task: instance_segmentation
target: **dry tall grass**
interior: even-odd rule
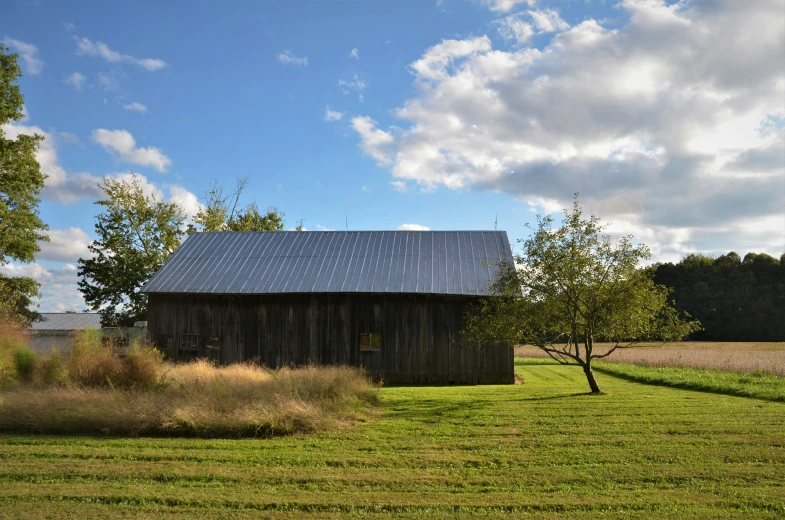
[[[64,357],[54,352],[47,356],[28,358],[22,375],[18,352],[28,353],[23,343],[7,340],[9,346],[0,350],[0,368],[8,372],[4,392],[0,393],[0,431],[47,433],[124,435],[162,435],[224,437],[270,436],[323,429],[362,419],[377,397],[377,389],[360,370],[348,367],[308,367],[271,370],[252,364],[245,364],[217,367],[205,361],[176,365],[163,362],[160,353],[143,345],[133,346],[122,359],[101,343],[99,335],[87,333],[79,336],[72,351]]]
[[[689,367],[738,372],[750,372],[759,371],[785,376],[785,342],[676,342],[663,344],[655,343],[642,344],[628,349],[618,349],[603,361],[648,365],[659,367]],[[521,357],[549,357],[546,353],[533,346],[520,346],[515,348],[515,355]],[[608,344],[599,344],[595,346],[599,353],[607,352],[612,346]]]
[[[3,394],[0,409],[0,430],[42,433],[129,435],[163,435],[217,437],[260,437],[311,431],[336,427],[344,423],[361,419],[376,397],[376,388],[359,370],[348,367],[310,367],[269,370],[250,364],[216,367],[203,360],[184,365],[164,365],[165,372],[163,382],[156,390],[130,389],[124,390],[81,387],[36,389],[22,388]]]

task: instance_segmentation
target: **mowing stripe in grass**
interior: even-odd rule
[[[778,402],[785,402],[785,377],[763,372],[734,372],[684,367],[659,367],[604,362],[594,364],[595,371],[635,382],[691,390],[759,399]]]
[[[586,395],[586,381],[579,367],[518,364],[515,371],[524,384],[486,387],[382,388],[373,420],[347,428],[269,439],[121,438],[15,435],[0,435],[0,518],[144,518],[170,516],[178,518],[486,518],[529,515],[540,518],[781,518],[785,513],[785,404],[640,384],[598,373],[605,395]]]

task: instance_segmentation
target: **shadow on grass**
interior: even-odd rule
[[[605,395],[603,394],[595,394],[589,391],[590,392],[578,392],[567,394],[548,396],[526,397],[522,400],[529,401],[542,401],[562,399],[574,397],[586,396],[590,396]]]
[[[719,395],[725,395],[755,399],[773,402],[785,402],[785,397],[781,396],[769,396],[757,394],[744,389],[727,388],[696,382],[669,381],[661,378],[645,377],[640,377],[622,373],[603,367],[594,366],[593,370],[597,372],[627,381],[654,386],[659,386]]]

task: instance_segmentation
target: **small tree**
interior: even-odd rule
[[[239,201],[248,184],[248,178],[244,177],[237,180],[233,193],[226,193],[225,184],[214,182],[205,195],[205,203],[193,219],[195,223],[188,225],[188,233],[203,231],[279,231],[284,229],[283,213],[274,207],[269,207],[263,215],[259,210],[258,205],[254,202],[243,208],[238,208]]]
[[[685,320],[668,302],[669,289],[653,283],[647,271],[639,268],[640,262],[650,258],[649,249],[644,245],[634,243],[631,235],[613,242],[610,237],[602,234],[604,228],[596,215],[584,220],[576,196],[572,212],[565,211],[565,220],[561,227],[554,229],[552,216],[539,217],[533,235],[522,243],[523,253],[514,255],[515,265],[501,264],[499,275],[492,286],[493,296],[481,304],[477,312],[469,315],[464,337],[475,345],[498,342],[535,345],[561,364],[576,364],[582,367],[592,392],[599,393],[600,389],[592,370],[592,361],[606,357],[619,348],[628,348],[642,341],[658,340],[675,341],[698,329],[698,322]],[[611,349],[603,353],[595,353],[595,341],[612,342]]]
[[[140,177],[135,176],[130,180],[120,180],[107,177],[101,187],[106,197],[96,203],[105,209],[96,218],[95,230],[98,237],[89,247],[94,257],[78,260],[79,289],[88,305],[94,310],[101,310],[103,326],[129,325],[146,316],[147,297],[139,291],[144,284],[163,264],[179,246],[184,233],[185,214],[179,205],[158,200],[154,193],[145,193]]]

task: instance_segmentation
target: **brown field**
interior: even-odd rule
[[[785,342],[675,342],[673,343],[644,343],[631,348],[619,349],[602,361],[638,364],[647,364],[653,366],[675,366],[694,367],[737,372],[758,371],[772,373],[785,376]],[[546,353],[535,347],[527,345],[515,347],[515,355],[519,357],[549,357]],[[602,353],[610,349],[612,345],[599,343],[595,346],[596,350]]]

